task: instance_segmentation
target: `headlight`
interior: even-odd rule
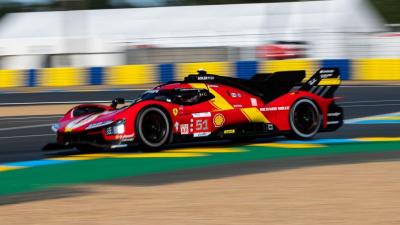
[[[55,125],[54,123],[51,127],[51,130],[56,133],[57,132],[59,128],[59,124],[57,122]]]
[[[106,130],[105,130],[107,135],[109,135],[124,134],[125,132],[125,120],[120,120],[118,121],[114,124],[111,126],[106,128]]]

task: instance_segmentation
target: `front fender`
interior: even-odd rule
[[[164,111],[170,119],[171,126],[179,119],[177,118],[178,114],[176,113],[179,109],[179,106],[175,104],[165,102],[161,101],[150,100],[146,100],[134,104],[124,111],[127,126],[127,131],[129,131],[135,136],[136,131],[135,130],[135,125],[136,119],[140,111],[145,108],[153,106],[158,107]]]

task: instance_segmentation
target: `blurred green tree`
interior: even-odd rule
[[[387,23],[392,24],[399,24],[400,22],[400,1],[398,0],[370,0],[372,4],[380,13],[383,16]]]

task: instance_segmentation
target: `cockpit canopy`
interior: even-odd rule
[[[169,102],[181,105],[192,105],[207,101],[215,97],[206,89],[184,88],[178,88],[176,89],[160,90],[158,89],[146,91],[140,98],[142,100],[156,100]]]

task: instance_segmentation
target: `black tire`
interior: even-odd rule
[[[166,113],[161,109],[157,107],[147,107],[149,108],[142,109],[137,116],[135,125],[137,137],[139,144],[144,147],[146,151],[153,151],[158,149],[168,143],[169,143],[171,135],[171,127],[169,119]]]
[[[290,110],[289,115],[289,121],[291,128],[291,133],[285,136],[291,139],[311,139],[316,135],[320,128],[322,121],[322,117],[320,112],[316,104],[312,100],[308,99],[301,99],[294,103]]]

